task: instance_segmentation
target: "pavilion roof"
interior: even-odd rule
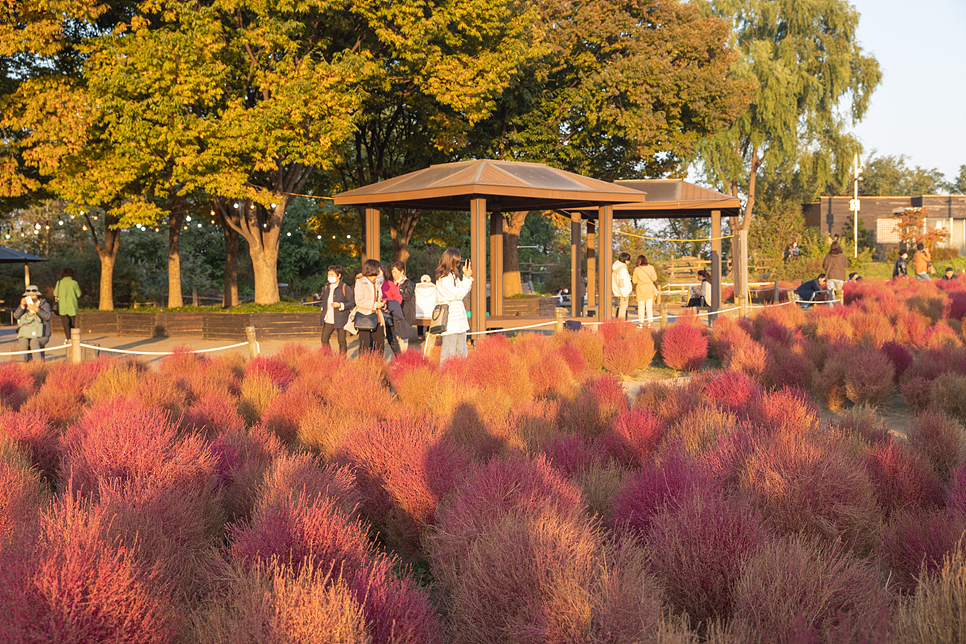
[[[648,198],[644,202],[615,205],[613,215],[618,219],[677,218],[710,217],[712,211],[717,210],[724,216],[738,216],[741,205],[739,199],[683,180],[675,179],[656,179],[654,180],[619,180],[614,183],[621,186],[633,188],[646,193]],[[597,212],[587,209],[580,208],[586,218],[595,218]]]
[[[545,210],[592,208],[602,205],[642,201],[646,196],[633,186],[615,184],[556,169],[543,164],[494,160],[474,160],[438,165],[338,194],[334,200],[336,205],[376,206],[436,210],[469,211],[471,199],[486,198],[488,211]]]
[[[44,261],[48,261],[48,259],[40,257],[27,253],[0,246],[0,263],[20,263]]]

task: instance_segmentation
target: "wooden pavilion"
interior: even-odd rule
[[[470,212],[471,244],[470,258],[478,276],[470,296],[472,314],[471,331],[520,325],[520,318],[502,316],[503,212],[538,210],[566,211],[572,209],[591,209],[601,221],[611,221],[613,205],[644,200],[644,194],[630,186],[622,186],[555,169],[542,164],[492,160],[474,160],[435,166],[381,182],[338,194],[334,199],[336,205],[365,207],[366,254],[369,258],[380,259],[379,208],[400,208]],[[488,318],[486,312],[485,270],[487,218],[488,211],[490,239],[490,292]]]
[[[627,203],[614,206],[611,218],[600,216],[597,211],[589,209],[571,209],[572,229],[572,264],[573,274],[571,291],[574,295],[573,302],[582,302],[579,250],[581,221],[586,223],[587,242],[588,308],[597,308],[597,320],[612,318],[610,306],[596,306],[596,292],[606,297],[609,293],[613,260],[613,244],[600,244],[600,274],[596,276],[596,238],[613,239],[612,219],[711,218],[711,235],[712,311],[717,311],[721,304],[721,216],[738,216],[741,205],[737,198],[681,180],[671,179],[651,180],[617,180],[616,185],[633,188],[646,194],[646,200],[638,203]],[[574,316],[578,312],[575,305]]]
[[[600,243],[600,267],[596,265],[597,239],[612,240],[614,219],[708,217],[712,218],[712,237],[720,238],[721,215],[736,215],[740,206],[738,199],[679,180],[621,181],[610,183],[555,169],[542,164],[492,160],[475,160],[433,166],[429,168],[335,195],[335,205],[365,208],[366,253],[369,258],[380,259],[380,209],[400,208],[470,212],[471,244],[470,258],[478,276],[471,293],[472,331],[479,332],[489,328],[505,328],[533,322],[527,319],[503,316],[502,274],[503,258],[503,213],[527,210],[554,210],[570,217],[572,238],[572,316],[590,322],[582,316],[583,288],[581,265],[581,222],[586,224],[587,238],[588,308],[596,308],[596,321],[612,318],[611,306],[595,306],[598,292],[609,298],[613,254],[613,243]],[[721,242],[712,241],[713,311],[720,307],[720,274]],[[488,318],[484,274],[488,211],[490,240],[490,292]]]

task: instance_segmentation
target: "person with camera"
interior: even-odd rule
[[[52,333],[50,321],[52,316],[50,305],[42,296],[38,288],[31,284],[26,289],[18,307],[13,314],[18,323],[19,351],[43,349],[49,341]],[[24,354],[24,362],[31,362],[33,354]],[[41,351],[40,356],[41,361],[45,360],[45,354]]]
[[[463,300],[470,291],[473,283],[473,272],[469,259],[464,263],[458,250],[454,248],[447,248],[442,255],[436,271],[437,304],[448,304],[448,318],[445,331],[440,334],[442,338],[441,363],[450,358],[458,355],[467,356],[467,334],[469,326]]]

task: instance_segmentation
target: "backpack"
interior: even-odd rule
[[[21,316],[18,320],[18,338],[39,338],[43,337],[44,326],[41,318],[34,312],[28,311]]]

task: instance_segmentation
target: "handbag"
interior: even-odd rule
[[[936,272],[935,268],[932,263],[933,262],[928,262],[927,265],[927,273],[930,274],[935,274]]]
[[[378,313],[374,311],[374,312],[367,314],[363,314],[357,311],[353,320],[354,327],[358,330],[366,330],[371,331],[377,328],[379,323],[378,317]]]
[[[439,334],[443,333],[447,330],[449,313],[449,306],[448,302],[443,304],[437,304],[434,308],[432,313],[431,322],[429,333],[434,334]]]
[[[60,281],[59,279],[55,288],[55,298],[52,309],[52,314],[60,316],[59,309],[59,295],[58,297]]]

